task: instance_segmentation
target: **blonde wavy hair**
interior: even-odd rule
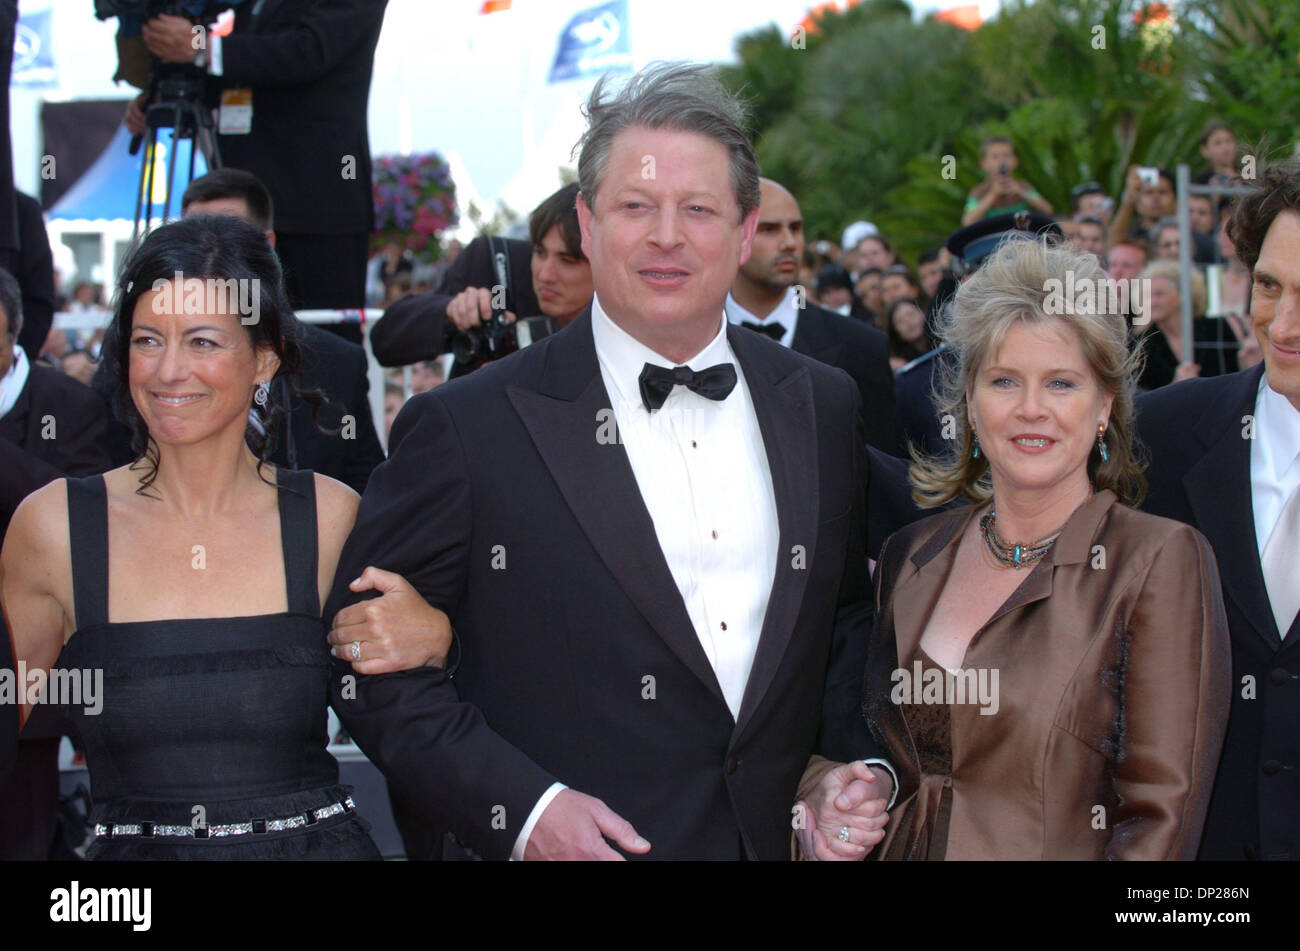
[[[940,316],[936,334],[947,350],[933,399],[940,418],[955,431],[952,453],[929,458],[910,446],[913,497],[921,507],[939,507],[959,497],[978,504],[992,498],[991,472],[985,455],[973,459],[968,398],[980,368],[996,353],[1014,323],[1042,324],[1057,321],[1071,328],[1100,387],[1114,399],[1105,438],[1109,459],[1103,463],[1095,446],[1087,461],[1088,476],[1096,491],[1111,489],[1123,503],[1136,507],[1145,495],[1146,479],[1133,443],[1135,376],[1141,365],[1140,349],[1130,351],[1125,318],[1121,312],[1107,312],[1106,274],[1095,256],[1046,239],[1007,239],[963,285]],[[1088,283],[1098,290],[1091,313],[1047,313],[1048,299],[1055,293],[1054,282],[1068,292],[1071,278],[1076,289]]]

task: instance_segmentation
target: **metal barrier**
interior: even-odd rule
[[[1191,285],[1192,263],[1192,241],[1188,195],[1204,195],[1213,198],[1226,195],[1241,196],[1249,194],[1254,190],[1247,186],[1194,185],[1190,180],[1190,167],[1186,164],[1180,164],[1176,167],[1177,217],[1180,239],[1179,248],[1181,315],[1184,360],[1190,362],[1194,360],[1193,305]]]

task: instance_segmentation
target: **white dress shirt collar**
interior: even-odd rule
[[[1267,383],[1267,374],[1262,374],[1255,405],[1253,438],[1250,442],[1251,503],[1258,551],[1262,554],[1280,518],[1286,502],[1300,487],[1300,413],[1287,398],[1273,390]]]
[[[611,320],[600,304],[598,297],[592,296],[592,332],[598,360],[617,392],[610,392],[611,398],[620,399],[628,406],[642,406],[639,378],[646,363],[667,367],[685,365],[696,371],[722,363],[737,363],[726,337],[727,321],[720,318],[718,332],[706,347],[683,364],[678,364],[648,347],[633,337]]]
[[[749,322],[764,324],[771,322],[780,323],[784,328],[784,333],[779,342],[784,346],[791,348],[800,311],[798,304],[799,290],[791,285],[782,299],[770,313],[761,317],[752,313],[736,301],[729,292],[724,306],[728,321],[734,324]]]
[[[1292,468],[1300,454],[1300,413],[1287,398],[1268,386],[1266,373],[1261,380],[1261,390],[1257,401],[1256,428],[1256,438],[1263,438],[1271,466],[1271,475],[1280,480]]]

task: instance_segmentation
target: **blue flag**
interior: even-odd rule
[[[612,71],[632,71],[632,59],[628,29],[627,0],[614,0],[582,11],[572,17],[561,36],[555,59],[548,78],[550,83],[593,76]]]
[[[51,48],[51,26],[53,11],[48,8],[36,12],[21,14],[15,32],[11,84],[25,86],[51,86],[56,84],[54,64]]]

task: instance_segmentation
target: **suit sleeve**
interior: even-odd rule
[[[297,21],[281,29],[264,33],[233,32],[222,41],[223,81],[227,84],[272,85],[291,85],[321,79],[348,57],[384,14],[385,0],[317,0]]]
[[[1121,753],[1113,771],[1117,801],[1107,859],[1194,859],[1198,848],[1225,731],[1231,690],[1231,659],[1228,630],[1216,561],[1208,542],[1192,528],[1181,525],[1155,557],[1144,579],[1128,624],[1121,685]]]
[[[354,675],[349,665],[334,661],[331,702],[345,727],[406,803],[415,804],[431,819],[485,858],[506,859],[534,804],[556,779],[490,729],[481,711],[460,698],[454,683],[442,669],[426,668],[385,675]],[[346,604],[361,599],[346,587],[368,564],[402,574],[430,603],[448,613],[454,629],[467,580],[467,561],[472,529],[471,477],[453,420],[436,391],[416,398],[405,406],[393,424],[391,457],[374,471],[360,506],[354,529],[345,547],[324,616],[329,619]],[[462,640],[463,651],[475,648]]]
[[[446,309],[452,299],[465,288],[472,286],[490,286],[492,282],[490,275],[484,280],[482,268],[491,267],[487,255],[487,242],[482,238],[475,238],[457,257],[447,270],[438,288],[434,291],[406,297],[393,303],[371,330],[370,339],[372,349],[381,364],[389,367],[402,366],[434,358],[445,352]]]
[[[853,469],[853,495],[847,547],[838,591],[837,606],[819,733],[815,752],[827,758],[841,762],[874,755],[875,746],[867,730],[860,706],[867,645],[874,623],[865,549],[866,537],[866,455],[861,401],[856,386],[846,386],[852,401],[850,464]]]
[[[22,291],[23,326],[18,341],[33,360],[39,352],[52,325],[55,302],[52,253],[39,203],[20,192],[16,197],[18,212],[21,244],[17,277]]]
[[[366,357],[363,350],[353,356],[354,369],[349,375],[355,382],[348,404],[348,411],[356,421],[355,438],[347,440],[343,466],[342,481],[359,493],[363,493],[373,471],[386,457],[377,435],[369,399],[369,386]]]
[[[867,342],[869,346],[863,353],[864,363],[859,373],[858,382],[864,404],[864,413],[866,421],[866,443],[890,455],[896,451],[894,375],[889,362],[888,340],[884,334],[876,333],[868,336]]]

